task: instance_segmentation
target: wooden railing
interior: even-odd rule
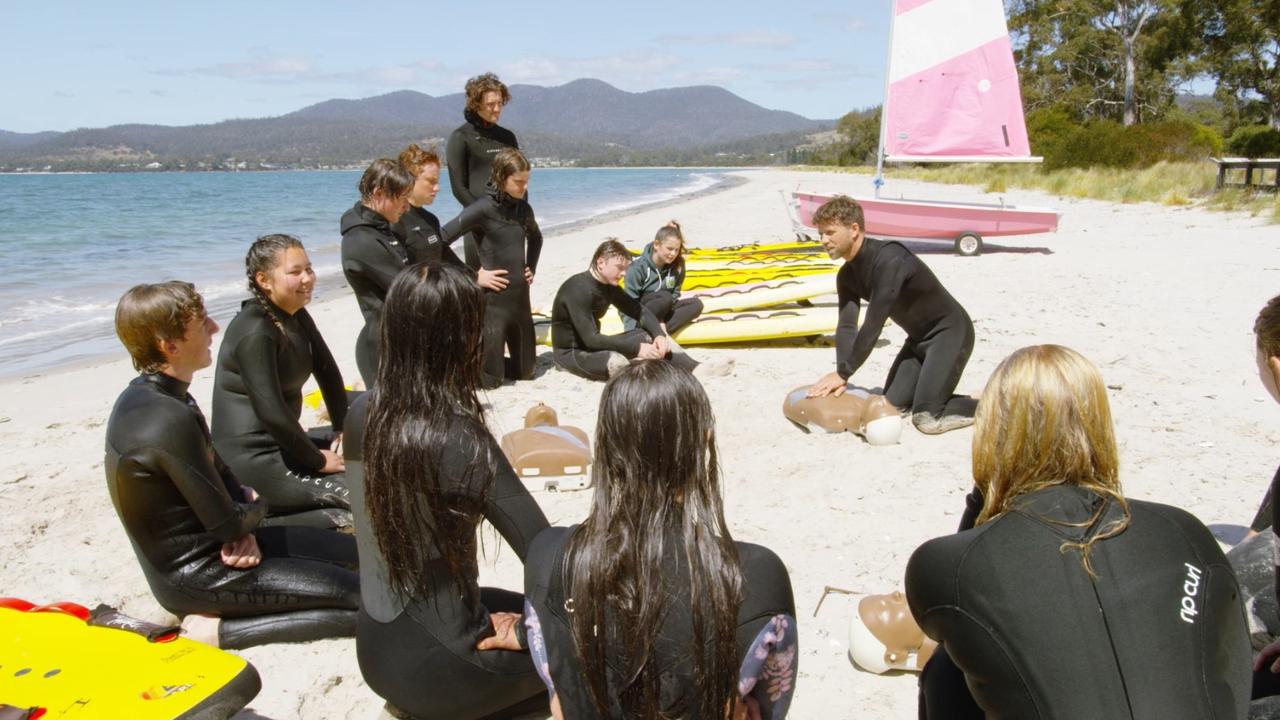
[[[1245,158],[1212,158],[1218,166],[1216,189],[1227,187],[1245,188],[1275,192],[1280,191],[1280,158],[1253,159]],[[1234,181],[1230,174],[1243,172],[1242,182]]]

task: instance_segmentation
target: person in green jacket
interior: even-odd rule
[[[703,302],[696,298],[680,298],[681,288],[685,277],[684,240],[678,221],[673,220],[657,231],[655,238],[630,265],[624,279],[625,292],[636,299],[656,317],[668,333],[674,333],[698,317],[703,311]],[[635,329],[636,320],[624,315],[624,325],[628,331]]]

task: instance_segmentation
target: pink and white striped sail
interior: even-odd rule
[[[886,96],[882,117],[885,160],[902,162],[1009,161],[1037,161],[1031,158],[1014,58],[1001,0],[896,0]]]

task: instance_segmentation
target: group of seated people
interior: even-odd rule
[[[786,566],[767,548],[734,540],[724,517],[714,423],[708,398],[671,332],[698,315],[700,304],[680,298],[682,237],[676,224],[666,225],[637,261],[617,239],[607,239],[557,293],[552,316],[552,357],[568,372],[603,381],[593,455],[594,501],[581,524],[552,528],[489,432],[478,393],[498,380],[531,374],[531,358],[503,358],[501,346],[523,341],[540,235],[524,197],[529,168],[517,150],[494,160],[497,193],[468,207],[443,229],[427,210],[439,184],[440,158],[413,145],[396,161],[376,161],[360,179],[361,201],[344,216],[343,267],[367,320],[355,353],[370,390],[349,397],[336,364],[307,310],[316,278],[302,243],[284,234],[256,240],[245,259],[251,296],[229,325],[217,358],[211,427],[187,390],[195,372],[212,364],[213,322],[190,283],[172,282],[132,287],[117,305],[116,330],[140,374],[119,397],[107,426],[105,467],[111,497],[155,597],[195,637],[223,648],[354,635],[364,680],[400,716],[419,718],[500,718],[544,711],[560,717],[785,717],[795,688],[798,654],[794,601]],[[1042,344],[1014,352],[992,374],[976,411],[973,442],[973,486],[958,533],[923,544],[906,567],[906,599],[917,624],[940,645],[921,675],[921,717],[1244,717],[1251,693],[1249,631],[1241,598],[1274,591],[1244,587],[1207,528],[1185,511],[1123,496],[1106,389],[1095,366],[1072,349]],[[492,524],[525,565],[524,593],[479,586],[476,530],[482,519]],[[1260,373],[1267,390],[1280,402],[1280,301],[1266,305],[1255,324]],[[334,426],[307,431],[300,424],[303,384],[315,376]],[[1253,695],[1271,693],[1276,644],[1259,654]],[[481,268],[468,268],[447,246],[465,233],[474,234]],[[633,323],[617,335],[601,334],[601,318],[611,305]],[[519,255],[492,238],[521,232]]]

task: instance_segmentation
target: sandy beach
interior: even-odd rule
[[[1280,289],[1280,227],[1242,214],[1144,204],[1124,205],[1060,198],[1017,190],[1002,194],[1012,203],[1056,207],[1063,215],[1058,234],[991,240],[979,258],[960,258],[941,246],[913,246],[974,319],[977,342],[958,391],[977,394],[998,362],[1016,348],[1047,341],[1071,346],[1099,365],[1110,391],[1127,496],[1182,506],[1207,523],[1248,524],[1279,460],[1280,416],[1256,377],[1251,323],[1263,303]],[[825,585],[877,593],[900,587],[907,558],[921,541],[954,531],[969,483],[971,429],[931,438],[905,427],[900,445],[873,448],[852,435],[804,435],[780,413],[784,394],[834,368],[832,347],[800,345],[764,348],[696,349],[693,354],[726,370],[703,380],[715,408],[729,523],[736,538],[769,546],[788,564],[795,595],[802,650],[792,718],[915,718],[916,676],[876,676],[859,671],[846,659],[850,598],[834,594],[812,615]],[[137,617],[162,621],[168,616],[153,600],[108,496],[102,468],[104,427],[116,396],[135,374],[122,349],[115,360],[92,366],[0,382],[0,541],[9,548],[0,561],[0,594],[41,602],[109,603]],[[791,234],[780,191],[870,192],[869,177],[755,169],[738,173],[745,181],[717,192],[567,228],[546,238],[532,304],[548,309],[560,281],[586,267],[592,249],[607,235],[639,245],[670,217],[679,219],[692,246],[785,241]],[[382,703],[362,682],[353,639],[255,648],[242,653],[261,672],[264,689],[240,718],[375,718]],[[490,427],[497,436],[520,427],[527,408],[541,400],[557,410],[561,421],[593,432],[600,386],[557,370],[541,347],[536,380],[487,392]],[[349,381],[357,378],[352,346],[362,323],[352,295],[333,291],[310,309]],[[514,554],[486,527],[481,583],[519,589],[523,572]],[[876,352],[852,380],[863,387],[879,387],[904,335],[889,326]],[[534,495],[553,524],[577,523],[588,506],[590,492]],[[977,188],[891,182],[888,195],[996,202]],[[191,392],[208,413],[213,368],[198,373]],[[320,277],[332,289],[342,277]],[[834,296],[818,300],[834,312]]]

